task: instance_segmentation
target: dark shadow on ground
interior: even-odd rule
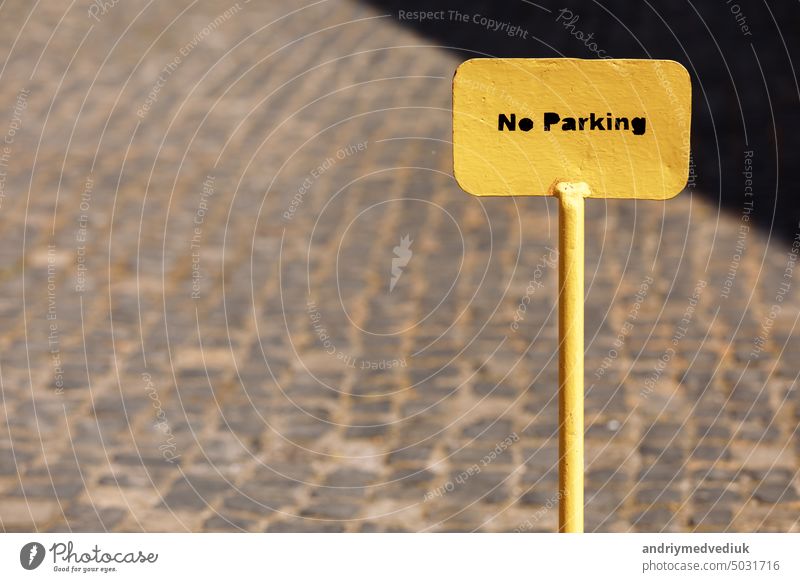
[[[465,59],[478,56],[533,57],[569,56],[582,58],[609,57],[674,59],[685,65],[692,76],[694,90],[692,152],[698,191],[713,198],[723,207],[740,216],[745,209],[744,182],[745,151],[753,151],[754,214],[759,225],[791,239],[797,234],[800,215],[800,114],[797,73],[792,64],[800,43],[800,3],[796,1],[762,2],[743,0],[705,0],[658,2],[621,0],[568,2],[512,0],[505,1],[369,0],[400,23],[413,28],[443,46],[460,53]],[[417,11],[444,11],[437,20],[420,20],[410,13]],[[501,23],[497,31],[487,29],[482,22],[483,17]]]

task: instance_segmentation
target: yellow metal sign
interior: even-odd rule
[[[460,65],[453,81],[453,127],[454,175],[463,189],[478,196],[529,195],[553,195],[559,202],[559,532],[583,532],[584,422],[583,398],[584,274],[584,198],[665,199],[675,196],[686,184],[689,167],[691,88],[687,71],[677,62],[643,60],[513,59],[473,59]]]
[[[466,192],[481,196],[527,195],[554,195],[558,182],[581,182],[588,185],[588,198],[667,199],[682,191],[688,178],[691,105],[691,86],[687,70],[675,61],[621,59],[605,60],[561,59],[472,59],[459,66],[453,80],[453,119],[454,173],[459,184]]]

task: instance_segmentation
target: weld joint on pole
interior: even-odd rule
[[[551,188],[551,194],[565,201],[565,202],[570,199],[579,199],[591,197],[591,188],[586,182],[581,182],[557,181]]]

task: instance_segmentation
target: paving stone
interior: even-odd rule
[[[252,531],[255,525],[251,520],[219,516],[213,516],[204,522],[203,529],[210,532],[229,532]]]
[[[675,531],[678,525],[676,517],[671,510],[664,508],[659,508],[649,508],[636,514],[633,518],[633,523],[636,531],[643,532],[650,532]]]
[[[281,521],[270,524],[265,531],[271,533],[295,533],[302,532],[333,533],[339,533],[345,531],[344,525],[337,523],[290,521]]]
[[[789,484],[784,485],[763,483],[758,485],[753,493],[754,497],[759,501],[772,504],[784,502],[789,502],[798,500],[798,496],[796,490]]]
[[[370,472],[365,471],[353,468],[343,468],[337,470],[326,478],[326,484],[330,487],[363,487],[368,485],[375,481],[376,475]]]
[[[690,517],[689,521],[689,525],[700,531],[705,531],[720,532],[728,530],[732,520],[733,516],[732,512],[726,508],[716,508],[699,515]]]
[[[28,499],[4,497],[0,501],[0,522],[4,530],[9,532],[18,531],[32,531],[47,527],[51,521],[61,515],[61,509],[57,501],[53,499]]]
[[[357,515],[360,509],[359,505],[353,503],[335,502],[330,501],[325,503],[316,503],[303,509],[301,513],[302,517],[309,517],[319,519],[344,520],[351,519]]]

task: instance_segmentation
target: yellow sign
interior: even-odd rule
[[[588,185],[587,198],[670,199],[683,189],[688,179],[691,106],[691,86],[687,70],[675,61],[621,59],[605,60],[561,59],[472,59],[459,66],[453,80],[453,120],[454,174],[462,189],[477,196],[554,195],[558,182],[581,182]]]
[[[559,202],[559,532],[583,532],[584,425],[583,392],[584,280],[584,198],[668,199],[682,190],[688,179],[691,105],[691,86],[687,71],[677,62],[643,60],[515,59],[473,59],[462,64],[455,73],[453,85],[453,144],[455,177],[463,189],[478,196],[529,195],[553,195]]]

